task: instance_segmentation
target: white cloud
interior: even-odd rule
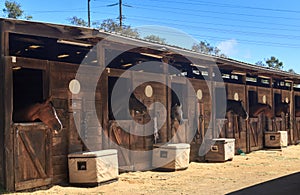
[[[223,41],[218,44],[217,46],[221,51],[221,53],[223,53],[228,56],[234,55],[238,53],[238,52],[237,48],[236,48],[238,44],[237,40],[233,39],[228,40],[224,41]]]

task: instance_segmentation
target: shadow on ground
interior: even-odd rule
[[[300,194],[300,172],[292,174],[262,183],[246,188],[233,192],[232,192],[227,195],[254,195],[252,194],[266,195],[270,194],[275,195],[289,194],[291,195],[296,194]]]

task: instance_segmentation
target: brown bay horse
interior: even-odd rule
[[[257,103],[257,104],[250,106],[249,110],[250,112],[250,116],[253,117],[258,117],[259,114],[264,113],[267,118],[274,119],[275,116],[274,116],[272,108],[269,104]]]
[[[290,110],[289,103],[285,102],[280,102],[276,104],[275,107],[275,115],[279,117],[280,117],[283,112],[285,115],[289,113],[289,108]]]
[[[36,103],[34,104],[18,110],[14,112],[13,117],[13,121],[16,122],[33,122],[37,120],[41,121],[45,124],[53,131],[57,134],[58,132],[62,130],[63,126],[61,122],[51,101],[51,97],[50,96],[47,100],[41,103]]]
[[[242,102],[240,99],[239,101],[233,100],[227,100],[227,105],[226,112],[230,112],[230,111],[237,115],[242,117],[243,119],[248,120],[249,116],[249,115],[244,108],[242,104]]]

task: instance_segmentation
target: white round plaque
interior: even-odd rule
[[[153,89],[151,85],[147,85],[145,88],[144,92],[147,98],[148,97],[152,97],[153,93]]]
[[[289,103],[289,98],[287,96],[285,99],[286,104],[287,103]]]
[[[262,98],[263,103],[266,104],[267,102],[267,98],[265,94]]]
[[[72,94],[78,94],[80,91],[80,82],[78,80],[74,79],[70,81],[69,85],[69,89]]]
[[[200,89],[198,89],[196,94],[198,99],[201,100],[202,100],[203,96],[202,90]]]
[[[237,93],[234,94],[234,99],[235,101],[239,101],[239,94]]]

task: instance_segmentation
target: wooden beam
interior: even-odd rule
[[[12,121],[13,101],[13,83],[11,62],[11,58],[9,57],[5,57],[4,64],[3,63],[4,71],[3,83],[4,87],[3,93],[4,99],[4,104],[3,108],[4,116],[4,141],[5,151],[4,155],[5,169],[5,188],[9,191],[14,191],[15,189],[14,180],[15,182],[14,171],[15,173],[14,154],[14,135],[13,128],[11,128]],[[8,46],[8,33],[6,33],[5,36],[5,44],[7,48]]]
[[[71,26],[62,25],[46,23],[36,22],[25,21],[17,20],[19,21],[6,19],[7,20],[3,20],[3,23],[5,23],[7,32],[11,32],[14,33],[31,35],[36,36],[40,36],[52,38],[62,39],[71,40],[69,39],[76,40],[86,40],[92,38],[98,38],[94,35],[98,35],[98,37],[101,35],[106,36],[103,34],[99,33],[99,31],[91,29],[77,27]]]
[[[9,55],[9,39],[7,31],[7,26],[5,22],[1,21],[0,26],[0,57],[0,71],[1,79],[0,96],[0,113],[1,111],[0,118],[1,122],[0,123],[0,140],[3,144],[1,148],[2,163],[2,173],[0,177],[2,177],[2,183],[6,190],[11,191],[15,191],[14,184],[14,169],[15,171],[14,162],[14,144],[13,146],[14,140],[14,135],[12,131],[11,132],[12,112],[12,70],[9,62],[10,58],[5,57]]]
[[[4,91],[5,85],[3,84],[4,82],[4,64],[5,66],[4,51],[5,49],[4,44],[5,38],[4,34],[3,27],[2,23],[0,23],[0,85],[1,83],[0,88],[0,185],[5,186],[5,182],[4,180],[5,176],[4,159],[4,150],[5,152],[4,143],[4,105],[5,100]]]

